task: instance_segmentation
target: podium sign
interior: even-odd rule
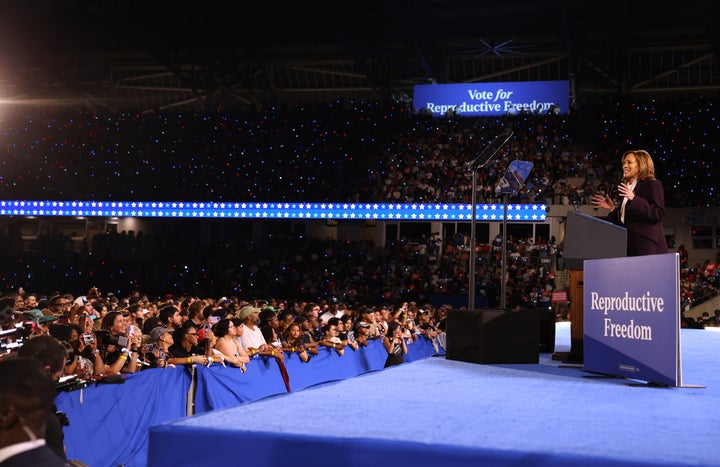
[[[610,222],[575,211],[570,211],[567,216],[563,253],[565,266],[569,271],[569,290],[571,333],[571,350],[565,361],[576,363],[583,361],[583,314],[584,260],[591,259],[625,257],[627,249],[627,230]]]
[[[590,259],[625,257],[627,253],[627,232],[625,228],[599,218],[577,212],[569,211],[567,217],[567,221],[563,253],[565,267],[568,269],[583,270],[583,260]]]
[[[677,253],[669,254],[590,260],[584,262],[584,368],[590,371],[679,387],[681,382],[680,337],[680,279],[679,257]]]

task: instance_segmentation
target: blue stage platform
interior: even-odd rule
[[[151,427],[148,465],[152,467],[218,465],[345,467],[374,465],[417,466],[538,465],[542,466],[615,465],[720,465],[720,446],[717,433],[720,421],[720,374],[717,370],[717,357],[720,353],[720,331],[683,329],[681,333],[683,383],[705,386],[701,388],[674,388],[633,385],[622,379],[595,379],[578,366],[565,366],[542,353],[539,364],[482,365],[431,357],[396,367],[228,408]],[[570,331],[568,322],[556,324],[556,351],[569,351]]]

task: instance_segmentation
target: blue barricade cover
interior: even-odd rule
[[[141,466],[146,464],[148,453],[148,433],[151,426],[184,417],[187,413],[187,395],[191,381],[190,375],[184,367],[161,369],[150,369],[128,375],[124,384],[103,384],[69,392],[59,393],[55,400],[58,410],[66,413],[70,424],[64,428],[65,442],[68,459],[77,459],[93,467],[114,467],[120,465]]]
[[[408,363],[426,358],[435,354],[444,354],[444,350],[439,347],[437,351],[433,346],[431,341],[424,336],[420,336],[410,344],[407,344],[408,352],[404,357],[404,362]]]
[[[357,357],[353,362],[358,368],[360,374],[383,369],[387,357],[387,353],[384,348],[382,340],[369,340],[367,346],[361,346],[358,348]]]
[[[240,405],[240,404],[287,392],[280,370],[274,358],[260,357],[255,357],[246,365],[247,371],[243,374],[240,369],[232,366],[212,365],[211,367],[197,366],[197,386],[195,398],[195,413],[202,413],[227,407]]]
[[[342,357],[333,349],[321,347],[317,356],[313,356],[308,362],[303,363],[296,354],[286,354],[285,362],[290,381],[291,390],[295,391],[326,382],[350,378],[365,373],[378,370],[383,368],[387,354],[379,340],[369,341],[368,346],[361,346],[356,350],[346,346]]]
[[[64,430],[68,459],[77,459],[93,467],[125,465],[136,467],[148,465],[148,436],[150,428],[186,416],[191,377],[187,368],[150,369],[128,375],[124,384],[94,385],[84,389],[61,393],[56,398],[57,409],[66,413],[71,423]],[[196,366],[195,414],[233,406],[287,392],[280,368],[274,358],[256,357],[251,360],[244,374],[237,368],[215,364],[209,367]],[[307,363],[303,363],[296,354],[286,354],[285,365],[289,379],[290,390],[296,391],[315,385],[348,378],[383,368],[387,355],[381,340],[373,340],[355,350],[347,347],[341,357],[334,349],[324,348]],[[408,346],[405,362],[415,361],[437,353],[428,339],[421,337]]]

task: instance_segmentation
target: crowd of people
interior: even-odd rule
[[[435,307],[428,303],[421,306],[414,302],[404,302],[397,307],[389,305],[367,306],[337,302],[290,301],[276,298],[247,301],[237,297],[203,298],[196,296],[151,298],[140,294],[119,298],[113,294],[104,295],[95,287],[85,294],[77,296],[71,293],[57,293],[48,298],[22,293],[2,297],[2,307],[8,309],[3,315],[3,327],[9,331],[3,343],[6,353],[37,336],[49,335],[66,344],[69,355],[63,374],[87,377],[128,373],[170,365],[210,364],[214,363],[232,365],[244,372],[249,359],[258,356],[272,357],[281,362],[285,352],[298,353],[305,362],[317,355],[319,346],[327,346],[341,354],[347,346],[355,350],[370,340],[392,335],[396,326],[409,344],[421,335],[431,340],[438,351],[444,349],[443,333],[448,306]]]
[[[155,368],[186,365],[226,365],[245,373],[252,358],[274,359],[281,368],[289,352],[309,363],[322,347],[342,355],[380,338],[387,353],[386,367],[402,363],[409,346],[424,337],[441,353],[445,346],[445,317],[453,305],[433,305],[438,299],[468,295],[469,239],[462,232],[446,239],[437,234],[376,245],[368,241],[322,240],[290,236],[198,244],[189,230],[169,233],[111,231],[94,236],[81,252],[71,252],[64,235],[39,236],[36,252],[22,251],[8,231],[0,274],[0,321],[3,327],[0,354],[2,428],[24,460],[40,459],[46,466],[65,458],[62,442],[62,418],[53,412],[52,391],[66,377],[98,379]],[[666,206],[717,206],[717,145],[707,127],[716,111],[712,100],[681,104],[617,104],[588,116],[527,114],[497,118],[432,117],[411,114],[406,107],[357,102],[261,109],[249,115],[26,115],[0,119],[0,129],[5,137],[0,198],[51,200],[303,201],[364,201],[407,203],[469,203],[472,196],[472,175],[466,168],[494,135],[512,129],[513,140],[477,172],[477,202],[499,202],[495,189],[498,178],[513,159],[532,161],[535,167],[516,201],[580,205],[611,192],[622,175],[616,161],[628,146],[645,146],[654,153],[657,178],[676,181],[666,195]],[[512,237],[507,238],[507,305],[511,309],[549,308],[563,271],[562,246],[554,238]],[[718,294],[718,261],[689,265],[685,247],[680,245],[682,310]],[[502,238],[477,246],[477,290],[488,307],[500,303]],[[720,309],[682,322],[685,327],[720,326]],[[30,408],[19,405],[30,383],[37,402]],[[567,319],[567,306],[556,306],[557,319]],[[78,285],[92,288],[77,295]]]
[[[656,161],[658,179],[674,182],[666,197],[668,206],[717,206],[717,143],[712,139],[715,101],[700,98],[687,102],[618,103],[568,115],[550,114],[524,114],[500,117],[465,117],[437,118],[414,114],[405,106],[393,103],[342,101],[329,105],[264,106],[249,114],[105,115],[82,113],[2,115],[0,129],[4,136],[3,173],[0,177],[0,199],[171,201],[319,201],[469,202],[471,195],[471,174],[467,166],[497,134],[512,129],[514,138],[487,164],[478,171],[478,199],[495,200],[494,188],[499,174],[515,159],[532,161],[535,165],[519,201],[562,202],[565,197],[586,202],[595,191],[610,192],[620,178],[619,157],[628,147],[646,147]]]
[[[236,297],[202,298],[197,296],[175,297],[168,296],[155,300],[139,294],[119,298],[112,294],[104,295],[95,287],[83,294],[56,293],[47,298],[21,292],[0,298],[0,323],[3,328],[0,368],[15,368],[13,361],[25,364],[29,361],[37,362],[54,391],[63,388],[67,380],[102,381],[113,376],[156,368],[213,364],[233,367],[243,373],[250,371],[246,365],[254,358],[274,359],[285,377],[284,361],[288,354],[297,354],[302,362],[308,363],[324,348],[339,355],[367,346],[370,340],[381,339],[387,351],[386,367],[401,364],[409,346],[421,338],[430,340],[438,353],[445,352],[444,326],[448,307],[435,308],[428,304],[424,309],[415,303],[402,303],[400,307],[385,306],[356,308],[345,303],[290,301],[275,299],[245,301]],[[43,406],[47,429],[22,442],[32,449],[41,447],[35,440],[45,440],[38,455],[65,460],[61,418],[52,407],[52,399]],[[0,409],[4,409],[8,392],[0,396]]]
[[[69,254],[61,250],[45,251],[41,255],[24,254],[21,267],[7,263],[3,281],[9,283],[25,283],[27,290],[37,291],[45,282],[61,289],[72,289],[89,280],[100,289],[117,294],[127,293],[123,286],[155,296],[167,293],[208,295],[269,296],[291,299],[338,301],[374,305],[406,301],[427,302],[447,302],[468,294],[469,236],[460,232],[444,240],[438,235],[424,236],[411,240],[404,238],[379,246],[364,240],[349,241],[283,237],[251,240],[237,238],[225,244],[200,246],[195,243],[192,229],[171,235],[148,234],[140,241],[128,243],[127,235],[111,234],[102,237],[103,249],[89,254]],[[512,283],[522,287],[527,307],[547,306],[557,269],[562,269],[562,247],[553,239],[525,237],[519,238],[508,235],[508,270]],[[491,305],[499,302],[502,248],[499,236],[491,243],[480,245],[477,251],[477,292]],[[191,257],[185,253],[189,250],[195,251]]]
[[[331,105],[268,106],[246,115],[95,115],[80,113],[3,116],[0,125],[6,140],[0,195],[3,199],[202,200],[304,201],[345,200],[411,202],[470,202],[472,178],[466,166],[496,134],[511,128],[514,138],[478,173],[478,202],[498,201],[494,185],[508,163],[517,158],[534,162],[534,168],[518,198],[519,202],[587,203],[595,193],[611,193],[621,176],[617,161],[625,148],[642,144],[654,153],[657,178],[675,182],[666,192],[666,206],[715,206],[716,142],[708,140],[708,116],[715,114],[714,101],[698,99],[691,102],[613,104],[580,114],[525,114],[495,118],[431,117],[412,114],[407,107],[384,103],[341,101]],[[79,254],[70,250],[68,237],[38,235],[36,251],[23,251],[13,232],[5,232],[0,288],[6,294],[21,285],[33,290],[64,289],[94,285],[117,294],[140,290],[155,295],[169,291],[175,294],[275,296],[290,299],[360,302],[370,305],[426,300],[436,295],[459,296],[468,294],[467,236],[403,238],[378,247],[367,241],[336,241],[289,237],[255,240],[238,237],[222,243],[199,244],[193,231],[179,228],[171,233],[108,231],[94,236]],[[562,270],[562,245],[549,238],[508,238],[509,268],[508,299],[521,306],[546,306],[555,284],[555,270]],[[494,241],[478,247],[477,288],[490,305],[498,302],[500,255]],[[716,274],[698,274],[704,267],[683,267],[683,298],[688,302],[716,293]]]

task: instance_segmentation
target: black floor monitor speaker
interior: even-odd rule
[[[542,353],[553,353],[555,349],[556,327],[556,316],[555,312],[551,310],[545,311],[536,311],[539,315],[539,351]]]
[[[512,311],[500,309],[479,309],[477,310],[452,310],[448,312],[446,334],[447,340],[446,355],[447,359],[476,363],[539,363],[540,329],[540,317],[536,311]]]

